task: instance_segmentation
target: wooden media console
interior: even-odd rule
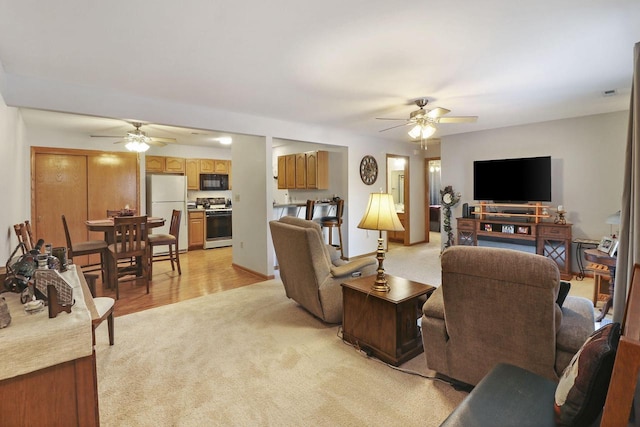
[[[502,241],[530,246],[535,246],[535,252],[553,260],[558,265],[562,280],[570,280],[572,276],[571,265],[571,259],[572,225],[568,223],[562,224],[551,222],[541,222],[551,217],[545,210],[549,207],[538,204],[503,204],[481,203],[474,213],[475,218],[457,218],[457,245],[478,246],[478,240]],[[519,211],[510,211],[515,208]]]

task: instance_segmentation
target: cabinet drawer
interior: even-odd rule
[[[458,229],[470,230],[474,230],[475,226],[475,220],[471,219],[462,219],[458,218],[457,223]]]
[[[542,225],[538,225],[538,235],[541,237],[550,237],[564,239],[571,239],[571,228],[568,226],[562,226]]]

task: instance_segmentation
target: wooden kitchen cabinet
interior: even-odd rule
[[[164,172],[165,166],[165,158],[162,156],[151,156],[147,155],[145,158],[145,168],[147,173],[154,172],[160,173]]]
[[[306,153],[299,153],[295,155],[295,189],[306,189]]]
[[[169,173],[180,173],[185,174],[185,159],[176,157],[165,157],[165,167],[164,172]]]
[[[188,243],[189,249],[201,249],[204,247],[205,233],[205,211],[189,211],[188,216]]]
[[[199,159],[186,159],[185,164],[185,171],[187,178],[187,190],[199,190]]]
[[[145,156],[145,168],[147,173],[185,173],[185,159],[176,157],[152,156]]]
[[[228,174],[229,170],[229,163],[231,163],[227,160],[224,160],[214,159],[214,173],[219,174]]]
[[[199,159],[199,173],[215,173],[215,161],[212,159]]]
[[[328,162],[328,151],[315,151],[306,153],[306,189],[329,189]]]
[[[328,151],[313,151],[310,152],[278,156],[278,189],[329,189],[328,164]]]

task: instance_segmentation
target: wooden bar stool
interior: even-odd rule
[[[307,200],[306,204],[305,219],[308,220],[312,220],[313,218],[314,211],[315,207],[315,201],[313,200]]]
[[[179,255],[179,236],[181,217],[181,210],[174,210],[172,212],[169,234],[149,234],[148,237],[150,247],[150,261],[149,276],[152,277],[153,273],[153,263],[161,261],[170,261],[171,263],[172,271],[175,271],[175,264],[177,264],[178,274],[181,275],[181,271]],[[168,246],[168,254],[153,255],[153,249],[157,246]]]
[[[336,203],[336,216],[327,216],[320,218],[320,226],[328,228],[329,236],[329,245],[333,246],[333,228],[337,228],[339,236],[339,247],[336,248],[340,250],[342,260],[344,258],[343,249],[343,242],[341,229],[343,212],[344,210],[344,199],[339,199]]]

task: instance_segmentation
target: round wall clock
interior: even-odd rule
[[[378,167],[377,162],[373,156],[367,155],[361,160],[360,167],[360,175],[363,182],[368,185],[372,185],[377,179],[378,171]]]

